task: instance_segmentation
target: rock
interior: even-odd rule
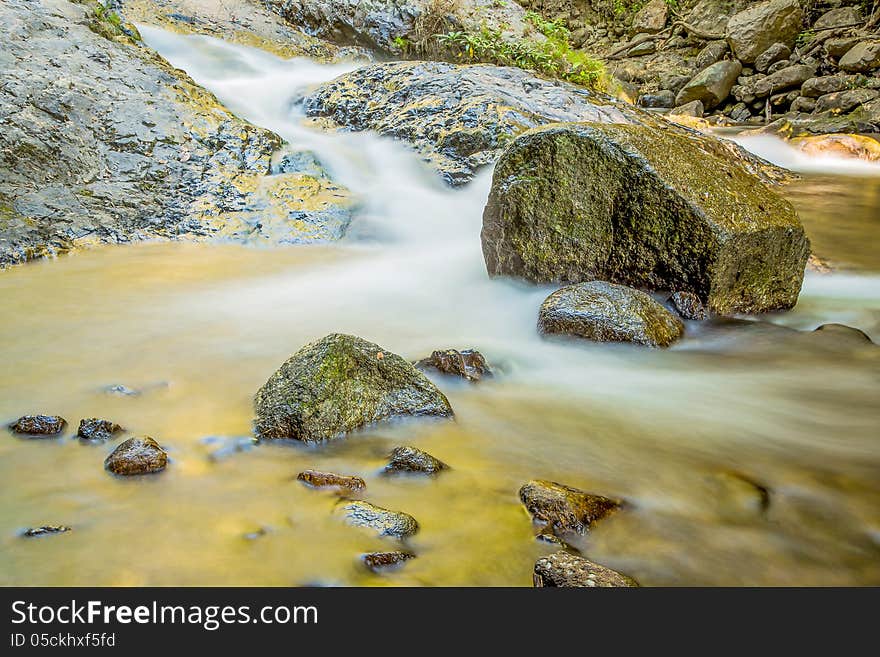
[[[751,7],[734,15],[727,23],[727,39],[736,57],[745,63],[752,63],[768,48],[775,43],[782,43],[791,48],[802,28],[803,14],[798,0],[771,0]]]
[[[827,39],[823,44],[826,52],[830,57],[838,58],[844,55],[852,48],[860,42],[861,38],[857,36],[852,36],[848,37],[843,37]]]
[[[535,587],[637,587],[638,585],[632,578],[590,561],[584,558],[564,551],[560,551],[548,556],[538,559],[534,567],[533,582]]]
[[[717,40],[715,41],[710,41],[698,54],[694,62],[694,72],[698,73],[710,66],[722,60],[729,50],[727,42],[723,40]]]
[[[364,554],[361,558],[365,566],[372,571],[377,572],[398,566],[411,559],[416,558],[416,555],[410,552],[395,550],[396,551],[379,552],[375,552]]]
[[[224,460],[234,455],[249,451],[257,444],[257,440],[251,436],[234,436],[230,437],[216,436],[210,436],[199,441],[205,444],[215,444],[219,445],[208,454],[209,461],[218,462]]]
[[[848,6],[850,7],[839,7],[828,11],[821,15],[813,24],[813,29],[817,30],[831,28],[836,28],[853,26],[862,23],[864,20],[858,7]]]
[[[167,453],[154,439],[148,436],[131,438],[118,445],[106,459],[104,464],[106,469],[117,475],[138,475],[162,471],[167,466]]]
[[[131,397],[138,396],[142,393],[138,390],[130,388],[122,384],[112,384],[105,387],[103,390],[106,394],[120,396],[127,396]]]
[[[729,20],[733,15],[750,4],[748,0],[699,0],[686,15],[685,22],[706,33],[724,34]]]
[[[782,60],[774,63],[769,66],[767,70],[767,74],[770,75],[777,72],[787,68],[793,64],[788,60]]]
[[[644,40],[629,49],[626,53],[628,57],[638,57],[652,54],[656,52],[656,43],[652,40]]]
[[[839,113],[845,113],[850,111],[879,97],[880,91],[869,89],[853,89],[849,90],[826,94],[817,99],[816,112],[820,112],[833,111]]]
[[[860,76],[832,75],[811,78],[802,83],[801,92],[803,96],[814,98],[818,98],[823,95],[840,91],[849,90],[858,86],[861,80]]]
[[[399,538],[406,538],[416,533],[419,528],[418,522],[411,516],[405,513],[388,510],[363,501],[343,501],[337,508],[337,513],[341,514],[349,525],[368,528],[376,531],[378,535]]]
[[[452,417],[453,412],[446,397],[420,372],[401,357],[356,336],[333,334],[302,348],[280,367],[257,393],[255,398],[256,418],[255,422],[256,434],[260,439],[292,439],[308,442],[317,442],[331,439],[376,422],[406,416]]]
[[[447,465],[426,452],[410,446],[402,446],[394,448],[391,453],[389,461],[384,470],[387,473],[396,473],[407,472],[414,473],[435,474],[442,470],[447,469]]]
[[[571,532],[583,535],[591,528],[592,524],[620,509],[622,503],[605,497],[589,493],[554,482],[543,480],[533,480],[522,486],[519,492],[520,499],[535,522],[550,529],[556,535]]]
[[[852,340],[859,342],[874,343],[868,334],[856,328],[837,323],[822,324],[813,331],[823,335]]]
[[[39,415],[27,415],[21,417],[8,426],[12,432],[19,434],[37,436],[56,436],[63,431],[67,423],[65,419],[59,416]]]
[[[765,97],[783,90],[799,87],[806,81],[815,76],[815,68],[808,65],[796,65],[789,66],[771,74],[755,83],[754,88],[755,95],[759,98]]]
[[[654,34],[661,31],[665,27],[668,17],[668,6],[664,0],[651,0],[637,12],[633,18],[631,26],[634,33],[643,33]]]
[[[475,383],[485,377],[490,378],[493,374],[481,353],[475,350],[462,350],[448,349],[434,351],[430,356],[415,363],[415,367],[422,370],[435,370],[443,374],[460,377]]]
[[[771,134],[780,133],[787,137],[814,134],[846,133],[851,134],[880,132],[880,98],[876,98],[854,108],[848,113],[829,111],[809,115],[797,114],[789,114],[766,126],[762,131]]]
[[[638,102],[640,106],[648,108],[670,108],[674,106],[676,94],[668,90],[663,90],[653,94],[644,94],[639,97]]]
[[[38,537],[61,533],[65,533],[71,531],[71,527],[60,525],[46,525],[38,527],[26,529],[21,535],[24,537]]]
[[[815,99],[803,96],[800,96],[793,101],[790,108],[792,112],[810,113],[814,111],[817,103]]]
[[[845,71],[852,72],[866,72],[871,71],[880,67],[880,40],[876,41],[863,41],[854,46],[843,55],[838,62],[839,67]]]
[[[630,342],[655,347],[668,347],[685,333],[681,322],[665,308],[644,292],[620,285],[598,281],[593,281],[568,286],[556,291],[545,300],[540,309],[538,325],[541,333],[570,335],[600,342]]]
[[[699,99],[707,109],[712,109],[719,105],[728,96],[742,69],[741,65],[738,61],[724,60],[711,65],[696,75],[678,94],[676,98],[676,105],[682,105]]]
[[[739,102],[731,110],[729,115],[732,120],[741,123],[747,121],[751,116],[751,112],[745,103]]]
[[[691,78],[690,76],[673,74],[662,75],[660,79],[660,87],[676,94],[689,82]]]
[[[301,471],[296,478],[315,488],[322,488],[329,487],[346,489],[352,491],[360,491],[366,489],[366,483],[361,477],[309,470]]]
[[[121,426],[111,421],[97,418],[82,419],[79,425],[77,435],[81,440],[88,441],[101,441],[111,439],[115,433],[123,431]]]
[[[755,63],[755,70],[759,72],[766,72],[771,65],[789,58],[791,54],[791,48],[787,45],[783,43],[775,43],[769,47],[756,58]]]
[[[242,121],[220,105],[215,97],[125,31],[112,12],[95,14],[96,2],[77,4],[59,0],[0,3],[0,31],[4,75],[0,96],[0,268],[101,243],[123,243],[148,239],[181,239],[279,243],[279,234],[289,241],[318,241],[340,236],[322,228],[326,210],[276,190],[282,184],[302,189],[312,184],[326,188],[333,185],[332,180],[267,176],[273,152],[282,144],[279,135]],[[301,234],[295,227],[308,224],[309,229]]]
[[[699,298],[694,294],[690,292],[674,292],[669,299],[672,304],[680,316],[686,319],[700,321],[706,319],[707,313],[705,308]]]
[[[694,100],[683,105],[674,108],[672,114],[679,116],[690,116],[700,118],[704,115],[704,106],[701,100]]]
[[[707,136],[622,125],[558,124],[532,130],[516,139],[496,165],[489,199],[483,215],[482,246],[490,276],[513,276],[544,283],[561,283],[600,279],[650,289],[695,292],[713,313],[758,312],[792,307],[797,299],[809,250],[809,244],[792,206],[753,175],[761,171],[740,158],[729,143]]]
[[[832,273],[834,269],[829,261],[816,255],[816,254],[811,253],[808,259],[807,265],[807,269],[816,273],[824,275]]]
[[[388,62],[361,68],[320,86],[303,101],[306,112],[311,117],[327,117],[341,127],[353,130],[372,130],[382,135],[407,141],[452,185],[467,183],[478,169],[494,162],[513,137],[532,127],[558,121],[592,121],[612,123],[635,121],[640,114],[631,106],[558,80],[546,80],[521,69],[486,65],[464,66],[440,62]]]
[[[795,138],[791,140],[792,144],[797,146],[800,150],[812,156],[830,155],[855,158],[871,162],[880,162],[880,142],[868,136],[847,134],[830,134]]]

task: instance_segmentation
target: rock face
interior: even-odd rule
[[[383,135],[409,142],[452,185],[468,182],[477,169],[495,161],[504,147],[517,135],[530,128],[556,121],[590,121],[613,123],[637,120],[635,109],[567,83],[542,79],[522,69],[484,65],[460,65],[438,62],[390,62],[363,67],[319,87],[303,101],[308,116],[330,118],[340,127],[353,130],[373,130]]]
[[[699,99],[707,109],[712,109],[721,103],[729,94],[731,89],[742,71],[742,66],[738,61],[724,60],[715,63],[709,66],[692,79],[679,93],[676,98],[676,105],[683,105]]]
[[[410,446],[400,446],[393,450],[384,471],[388,473],[414,473],[435,474],[449,467],[446,464],[426,452]]]
[[[416,555],[410,552],[398,551],[377,552],[369,553],[362,555],[362,560],[365,566],[372,571],[377,572],[399,566],[408,560],[416,558]]]
[[[105,468],[116,475],[137,475],[158,472],[164,469],[167,464],[167,453],[154,439],[148,436],[130,438],[119,445],[105,460]]]
[[[880,67],[880,40],[862,42],[856,45],[849,50],[840,58],[839,63],[840,68],[849,72],[868,72]]]
[[[309,241],[338,237],[338,227],[326,232],[321,229],[327,210],[306,193],[317,185],[346,209],[344,191],[327,179],[290,175],[268,177],[271,157],[282,141],[277,135],[242,121],[220,106],[215,98],[127,33],[106,14],[99,17],[91,7],[98,3],[76,4],[62,0],[12,1],[0,3],[0,68],[5,71],[0,100],[0,267],[99,243],[116,243],[147,239],[208,239],[266,242]]]
[[[38,436],[55,436],[61,433],[66,425],[66,420],[60,416],[38,415],[27,415],[21,417],[13,423],[9,425],[9,429],[13,432],[18,434]]]
[[[294,439],[306,442],[317,442],[331,439],[375,422],[403,416],[451,417],[453,412],[446,397],[421,373],[401,357],[356,336],[332,334],[316,342],[305,346],[281,366],[255,395],[256,433],[260,439]]]
[[[417,368],[423,370],[435,370],[443,374],[461,377],[475,383],[485,377],[491,377],[492,373],[483,356],[477,350],[466,350],[460,351],[453,349],[433,351],[431,356],[414,363]]]
[[[729,143],[710,137],[631,125],[558,124],[532,130],[516,139],[496,165],[490,196],[483,215],[482,246],[489,274],[513,276],[544,283],[606,280],[641,288],[695,292],[713,313],[758,312],[792,307],[797,299],[809,250],[808,241],[791,205],[755,177],[761,170],[738,156]]]
[[[111,439],[115,434],[124,430],[121,426],[111,421],[97,418],[82,419],[79,425],[77,435],[81,440],[88,441],[102,441]]]
[[[637,587],[638,585],[632,578],[590,561],[584,558],[564,551],[560,551],[551,555],[538,559],[534,567],[533,582],[535,587]]]
[[[348,524],[357,527],[365,527],[376,531],[378,535],[399,538],[405,538],[416,533],[419,528],[418,522],[411,516],[402,512],[391,511],[362,501],[347,501],[340,504],[337,508],[337,513],[343,516]]]
[[[593,281],[568,286],[556,291],[545,300],[540,309],[538,326],[541,333],[570,335],[600,342],[631,342],[656,347],[667,347],[684,334],[684,327],[680,320],[646,293],[625,286],[599,281]]]
[[[318,488],[340,488],[352,491],[360,491],[366,489],[366,483],[361,477],[309,470],[305,470],[297,475],[297,479],[304,482],[313,487]]]
[[[570,532],[584,535],[593,523],[609,515],[620,508],[621,502],[601,496],[589,493],[554,482],[543,480],[533,480],[524,485],[519,492],[519,497],[536,523],[550,527],[555,535]]]
[[[768,48],[775,43],[781,43],[791,48],[802,27],[803,14],[798,0],[771,0],[744,10],[733,16],[727,23],[727,39],[736,57],[745,63],[752,63]]]

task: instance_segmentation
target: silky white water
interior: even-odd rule
[[[759,321],[688,323],[686,337],[670,350],[540,339],[535,328],[538,306],[553,288],[487,278],[478,236],[492,172],[485,171],[463,189],[451,190],[405,145],[367,133],[325,132],[305,121],[298,101],[309,88],[355,67],[289,60],[202,36],[184,36],[140,26],[144,40],[245,119],[279,133],[295,150],[311,150],[336,181],[354,193],[359,207],[345,240],[332,244],[259,249],[230,245],[161,244],[103,248],[13,270],[0,277],[0,296],[18,311],[0,327],[3,355],[11,373],[0,381],[0,410],[5,418],[36,411],[60,413],[73,422],[92,415],[111,417],[133,432],[152,435],[170,450],[174,462],[160,476],[119,482],[100,466],[110,446],[83,446],[73,440],[0,443],[0,476],[7,482],[1,582],[36,584],[188,584],[529,585],[534,558],[555,548],[533,540],[534,530],[517,498],[517,489],[530,478],[545,478],[629,501],[629,509],[605,521],[577,546],[590,558],[652,584],[880,584],[880,446],[878,442],[878,355],[862,342],[833,342],[808,332],[823,322],[843,322],[880,338],[880,269],[869,238],[878,235],[880,176],[840,177],[831,163],[789,190],[817,247],[842,266],[835,275],[808,275],[796,310]],[[499,376],[475,386],[437,379],[456,411],[456,421],[384,424],[318,448],[261,446],[216,462],[207,458],[220,437],[245,436],[250,430],[252,395],[273,370],[301,346],[331,332],[354,333],[413,360],[440,348],[478,348]],[[359,565],[358,554],[395,545],[340,524],[331,514],[334,496],[306,489],[292,478],[308,466],[366,478],[365,500],[413,514],[423,527],[408,546],[419,556],[399,571],[376,576]],[[413,443],[453,466],[438,478],[391,480],[377,475],[390,447]],[[13,528],[45,523],[70,524],[75,531],[47,540],[24,542]],[[100,388],[116,381],[149,390],[137,398],[109,398]],[[757,510],[750,480],[771,491],[768,510]],[[243,537],[261,527],[267,530],[254,541]]]

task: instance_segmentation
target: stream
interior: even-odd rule
[[[289,60],[203,36],[185,36],[140,26],[144,40],[245,119],[278,133],[298,150],[310,150],[360,204],[347,238],[335,244],[266,248],[180,242],[101,247],[11,269],[0,274],[0,298],[8,313],[0,327],[4,373],[0,380],[0,417],[11,420],[25,413],[62,414],[73,426],[61,440],[0,440],[0,472],[5,498],[0,511],[0,585],[335,585],[530,586],[535,559],[559,548],[539,541],[516,492],[528,479],[545,478],[629,502],[575,545],[585,556],[649,585],[880,585],[880,349],[862,341],[812,333],[822,323],[853,325],[880,342],[880,165],[805,156],[774,138],[734,137],[753,152],[804,174],[785,191],[801,215],[815,252],[836,265],[833,274],[808,273],[796,309],[760,319],[688,322],[686,337],[670,349],[543,340],[534,329],[539,305],[553,288],[487,278],[478,236],[492,172],[485,171],[463,189],[451,190],[404,145],[366,133],[324,132],[306,122],[296,101],[306,89],[355,67]],[[253,394],[281,363],[305,344],[334,331],[357,334],[413,361],[441,348],[479,348],[499,375],[478,385],[435,378],[456,411],[456,421],[386,423],[321,446],[261,445],[239,452],[251,430]],[[422,529],[407,545],[419,556],[397,571],[375,575],[360,564],[359,554],[398,546],[343,524],[331,514],[336,495],[303,487],[294,477],[306,467],[361,476],[368,482],[364,500],[416,516]],[[117,443],[82,445],[72,435],[82,417],[107,417],[137,434],[153,435],[168,451],[172,462],[161,475],[125,479],[108,476],[102,461]],[[423,448],[452,467],[436,478],[379,476],[388,453],[400,443]],[[21,539],[21,529],[42,524],[70,524],[74,531],[43,539]],[[103,389],[115,383],[139,390],[138,396],[108,395]]]

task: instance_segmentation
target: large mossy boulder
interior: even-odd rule
[[[356,336],[341,334],[332,334],[302,348],[281,366],[257,393],[255,399],[256,416],[255,427],[259,439],[292,439],[308,442],[324,441],[376,422],[402,416],[422,416],[451,417],[453,412],[447,399],[428,378],[401,357]]]
[[[490,196],[483,215],[482,246],[489,275],[512,276],[543,283],[563,283],[604,280],[646,289],[694,292],[716,314],[768,311],[793,307],[798,297],[810,246],[792,205],[761,181],[759,167],[739,155],[735,144],[676,128],[658,129],[641,125],[550,124],[523,134],[508,147],[495,168]]]

